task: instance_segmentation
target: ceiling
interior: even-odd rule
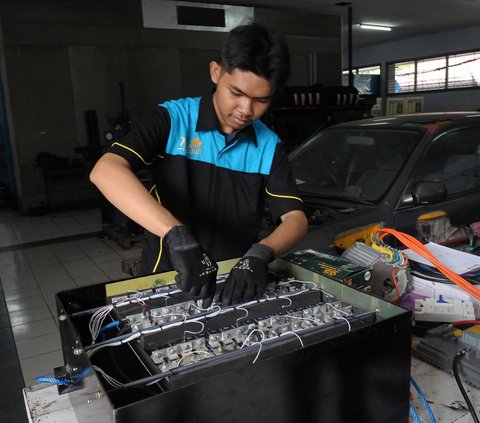
[[[350,6],[341,6],[335,5],[342,0],[212,0],[191,0],[189,1],[216,4],[227,4],[274,8],[293,9],[317,13],[343,16],[346,32],[348,20],[348,8],[351,7],[352,15],[352,48],[358,48],[410,37],[417,35],[440,32],[477,25],[480,23],[480,0],[350,0]],[[390,32],[361,29],[357,26],[361,23],[366,23],[391,26],[392,30]]]

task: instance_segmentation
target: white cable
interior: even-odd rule
[[[298,334],[293,331],[289,331],[285,332],[279,335],[282,336],[283,336],[287,334],[291,334],[295,335],[298,339],[302,347],[303,348],[304,348],[304,344],[301,338]]]
[[[245,346],[247,342],[253,334],[253,333],[258,332],[260,332],[262,337],[261,342],[265,339],[265,334],[262,330],[255,328],[256,329],[252,329],[247,336],[247,337],[243,343],[240,347],[241,350],[244,346]]]
[[[350,322],[345,318],[343,317],[339,317],[337,318],[343,320],[347,323],[349,331],[350,333],[351,331],[351,326]]]
[[[173,313],[167,313],[159,316],[157,317],[168,316],[182,316],[183,318],[183,323],[188,317],[188,315],[184,313],[177,313],[171,312]]]
[[[294,296],[299,295],[306,292],[311,291],[311,289],[302,289],[304,290],[300,290],[290,294],[282,294],[282,297],[290,297]]]
[[[247,305],[257,304],[259,302],[266,301],[266,299],[258,299],[260,300],[255,300],[243,303],[242,302],[242,307],[249,306]]]
[[[158,332],[162,330],[177,326],[179,326],[185,323],[194,322],[199,322],[200,324],[199,320],[202,320],[209,316],[200,316],[195,318],[178,322],[175,322],[163,325],[158,325],[160,326],[140,330],[139,333],[143,335],[146,335]]]
[[[133,335],[127,338],[120,341],[104,344],[97,347],[88,351],[87,353],[90,357],[98,351],[106,347],[117,346],[127,343],[139,337],[140,337],[140,332],[135,332]]]
[[[204,309],[194,305],[198,310],[203,311],[207,311],[212,313],[207,313],[207,316],[214,316],[216,315],[222,310],[220,306],[218,305],[212,306],[206,309]]]
[[[185,341],[185,334],[188,333],[193,334],[197,334],[201,333],[204,329],[205,327],[204,323],[197,320],[193,321],[194,320],[190,321],[189,322],[198,323],[203,327],[200,330],[195,332],[187,330],[184,331],[184,343]]]
[[[249,314],[248,310],[242,307],[236,307],[237,310],[242,310],[246,313],[245,316],[240,317],[236,319],[236,323],[238,324],[239,320],[247,318]]]
[[[284,296],[280,296],[277,298],[282,299],[284,299],[289,301],[289,304],[287,305],[283,305],[282,308],[288,307],[292,305],[292,300],[289,298]]]
[[[256,342],[251,345],[257,344],[259,345],[259,349],[255,358],[252,362],[252,364],[255,364],[257,360],[258,359],[262,349],[262,343],[260,342]]]
[[[215,309],[215,308],[219,310],[221,309],[221,307],[217,305],[211,306],[207,308],[203,308],[196,305],[197,304],[192,303],[191,305],[196,309],[200,311],[209,311]]]
[[[136,333],[142,334],[148,334],[155,333],[157,332],[168,328],[182,325],[184,322],[185,321],[181,321],[179,322],[175,322],[164,325],[160,325],[157,327],[153,327],[145,329],[140,330],[140,331]]]
[[[277,286],[289,285],[291,284],[291,280],[286,280],[288,281],[281,281],[277,283]]]
[[[174,289],[174,290],[166,292],[160,293],[156,293],[147,298],[150,299],[152,299],[164,297],[169,297],[174,294],[176,294],[182,292],[180,289]]]
[[[146,306],[145,301],[140,298],[136,297],[129,297],[124,300],[122,300],[112,305],[115,307],[120,307],[125,306],[132,303],[132,302],[136,302],[138,301],[142,306]]]
[[[262,349],[262,343],[265,339],[265,334],[262,330],[254,328],[247,336],[247,337],[243,343],[240,347],[241,350],[245,345],[254,332],[260,332],[262,337],[261,341],[256,341],[251,344],[251,346],[257,344],[259,345],[259,349],[252,363],[254,365],[259,357],[259,356]]]
[[[349,314],[349,313],[337,308],[338,307],[336,307],[329,303],[325,303],[329,306],[335,310],[343,314],[348,316]],[[344,317],[338,317],[338,316],[335,318],[345,320],[348,326],[349,332],[351,332],[351,325],[349,321]]]
[[[95,311],[91,317],[89,324],[89,328],[93,344],[95,342],[100,332],[103,322],[110,312],[114,307],[113,305],[109,305],[101,308]]]
[[[112,310],[116,307],[121,307],[132,303],[133,302],[139,302],[142,306],[142,308],[145,307],[145,302],[141,299],[137,297],[129,297],[116,303],[107,305],[98,309],[93,313],[89,322],[89,328],[92,339],[92,343],[95,343],[96,339],[97,339],[105,319]]]
[[[329,306],[335,310],[343,314],[348,316],[349,314],[349,313],[344,311],[344,310],[339,309],[331,304],[332,303],[326,303],[327,306]]]
[[[188,320],[187,323],[190,322],[195,322],[206,319],[209,316],[199,316],[195,318],[193,318]]]
[[[130,296],[128,297],[135,298],[141,299],[143,297],[143,293],[139,291],[135,290],[128,290],[127,293],[131,293],[129,292],[136,294],[133,296],[128,295]]]
[[[89,357],[93,356],[96,352],[106,347],[114,346],[118,346],[122,344],[122,342],[114,342],[116,343],[112,343],[101,345],[95,348],[88,351],[87,353]]]
[[[233,308],[235,307],[230,307],[226,309],[223,309],[219,306],[214,306],[219,308],[218,309],[218,310],[212,313],[210,313],[204,316],[210,318],[210,317],[214,317],[220,314],[224,314],[229,312],[235,309]]]
[[[95,365],[92,365],[93,369],[102,375],[105,380],[112,386],[118,388],[120,388],[124,386],[124,384],[123,384],[111,376],[107,374],[104,370],[99,367]]]

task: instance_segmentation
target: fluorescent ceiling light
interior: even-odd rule
[[[391,27],[385,26],[376,25],[364,24],[360,24],[360,28],[365,29],[378,30],[387,31],[391,31]]]

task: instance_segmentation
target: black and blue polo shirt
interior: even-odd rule
[[[212,94],[204,97],[177,99],[160,104],[158,110],[135,123],[123,139],[112,144],[108,151],[120,155],[128,161],[135,172],[144,167],[150,167],[153,185],[150,190],[153,196],[179,220],[190,227],[199,243],[216,261],[242,256],[251,245],[258,241],[265,206],[267,206],[274,220],[278,223],[281,216],[289,211],[302,209],[302,202],[297,192],[295,182],[289,167],[286,152],[278,136],[258,120],[239,131],[232,137],[221,132],[214,108]],[[141,273],[150,273],[164,271],[172,268],[160,238],[147,233],[143,251]]]

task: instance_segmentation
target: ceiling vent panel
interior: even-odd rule
[[[142,0],[143,23],[146,28],[169,29],[190,30],[227,32],[239,25],[246,24],[253,21],[254,13],[254,7],[247,7],[201,3],[182,2],[163,0]]]

